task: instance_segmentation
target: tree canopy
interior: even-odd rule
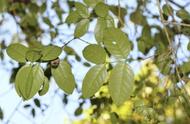
[[[119,124],[169,124],[178,123],[185,124],[190,123],[190,86],[189,88],[190,58],[190,2],[183,0],[179,1],[169,0],[136,0],[132,2],[124,0],[69,0],[65,1],[61,0],[0,0],[0,34],[2,37],[0,43],[0,52],[1,58],[0,62],[11,64],[6,66],[11,69],[10,83],[20,98],[24,108],[31,108],[31,115],[35,118],[37,109],[41,109],[42,113],[47,110],[41,108],[41,97],[48,94],[52,85],[56,84],[55,94],[61,90],[63,104],[68,104],[69,98],[68,97],[76,93],[78,97],[78,107],[73,114],[77,116],[85,115],[82,119],[73,121],[73,123],[80,124],[98,124],[102,123]],[[16,30],[13,34],[2,32],[6,26]],[[0,111],[0,117],[5,123],[9,123],[11,119],[3,120],[3,107]],[[23,104],[29,100],[34,101],[36,108],[31,106],[32,103]],[[85,110],[83,106],[90,100],[90,107]],[[7,18],[13,21],[6,24]]]

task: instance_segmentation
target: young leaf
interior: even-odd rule
[[[55,59],[61,54],[62,50],[61,48],[57,46],[52,46],[51,45],[44,47],[44,49],[42,51],[42,56],[41,60],[45,61],[54,60]]]
[[[75,2],[76,11],[77,11],[79,15],[83,18],[88,18],[90,15],[88,11],[88,8],[83,4],[79,2]]]
[[[111,54],[115,56],[116,57],[126,59],[126,58],[128,55],[131,49],[131,47],[130,43],[126,34],[119,29],[117,28],[108,28],[104,31],[104,35],[103,37],[104,41],[103,41],[105,46]]]
[[[95,13],[100,17],[106,17],[108,15],[109,7],[105,4],[101,2],[97,4],[95,8]]]
[[[73,11],[71,12],[70,12],[66,19],[66,23],[69,24],[76,23],[80,20],[82,19],[80,15],[79,15],[77,11]]]
[[[51,71],[54,78],[56,82],[59,87],[60,88],[68,94],[71,94],[73,91],[75,87],[75,80],[73,75],[71,69],[70,65],[67,62],[63,61],[62,61],[58,64],[60,65],[56,68],[51,68]]]
[[[89,6],[89,7],[93,7],[94,8],[97,4],[97,3],[105,1],[103,0],[83,0],[85,4]]]
[[[42,68],[38,64],[33,66],[31,65],[26,65],[21,68],[18,72],[16,76],[15,84],[16,90],[19,96],[20,96],[25,100],[27,100],[33,97],[39,90],[43,83],[44,75]]]
[[[129,65],[123,62],[118,63],[116,66],[115,66],[111,72],[109,79],[109,85],[108,83],[109,92],[113,100],[116,105],[120,105],[126,101],[131,95],[133,90],[134,80],[134,76],[133,72],[129,66]]]
[[[48,91],[49,89],[49,82],[47,77],[44,77],[44,79],[43,86],[41,90],[39,90],[38,94],[41,96],[45,95]]]
[[[95,94],[103,84],[104,83],[106,82],[107,74],[107,70],[105,65],[101,64],[102,65],[97,65],[93,67],[89,70],[84,78],[82,88],[82,93],[84,98],[88,98]]]
[[[83,36],[88,30],[89,26],[89,20],[88,19],[84,19],[80,21],[77,25],[75,29],[74,34],[75,38],[79,38]]]
[[[6,50],[6,51],[9,56],[10,57],[15,60],[22,63],[26,62],[25,55],[28,50],[28,48],[23,45],[19,43],[15,43],[10,45],[9,45],[7,49]]]
[[[106,59],[106,53],[104,49],[99,45],[93,44],[89,45],[88,46],[84,48],[83,53],[84,58],[89,61],[96,64],[100,64],[105,63]]]

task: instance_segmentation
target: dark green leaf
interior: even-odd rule
[[[35,105],[40,108],[41,107],[41,103],[40,103],[39,99],[35,98],[34,101]]]

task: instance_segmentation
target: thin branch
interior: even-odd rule
[[[80,38],[78,38],[79,40],[87,44],[92,44],[87,41]]]
[[[8,118],[6,122],[5,123],[5,124],[9,124],[10,122],[10,121],[20,106],[22,102],[22,100],[20,101],[19,102],[16,106],[12,113],[11,114]]]
[[[182,23],[178,22],[180,23],[177,22],[165,21],[162,22],[166,25],[170,24],[183,26],[186,27],[190,27],[190,24]]]
[[[160,6],[160,2],[161,1],[157,0],[157,4],[159,11],[160,16],[162,24],[164,25],[164,29],[167,39],[169,43],[170,47],[172,46],[170,36],[169,38],[169,34],[165,25],[164,22],[165,21],[162,13],[163,13],[161,7]]]
[[[64,46],[63,44],[62,49],[71,42],[76,38],[74,38],[64,43]]]
[[[182,9],[183,9],[185,8],[181,5],[180,5],[172,0],[168,0],[169,2]]]

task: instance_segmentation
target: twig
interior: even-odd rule
[[[164,23],[164,18],[162,14],[163,13],[161,7],[160,8],[160,4],[159,0],[157,0],[157,4],[159,11],[160,16],[162,24],[164,25],[164,29],[167,39],[169,43],[170,47],[172,46],[170,36],[169,38],[169,34],[166,27]]]
[[[92,44],[90,43],[89,42],[84,40],[80,38],[78,38],[79,40],[87,44]]]
[[[182,23],[178,22],[180,23],[176,22],[164,21],[163,22],[165,25],[170,24],[183,26],[188,27],[190,27],[190,24]]]
[[[76,38],[74,38],[64,43],[64,46],[63,44],[62,49],[71,42]]]
[[[12,113],[11,114],[8,118],[6,122],[5,123],[5,124],[9,124],[11,119],[14,115],[20,106],[22,102],[22,100],[20,101],[19,102],[16,106]]]

